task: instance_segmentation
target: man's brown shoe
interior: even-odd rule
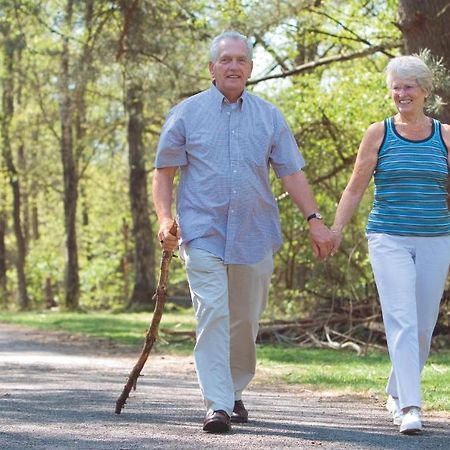
[[[248,421],[248,412],[245,407],[242,401],[243,400],[239,400],[234,402],[234,408],[231,417],[231,422],[236,423],[247,423]]]
[[[221,410],[210,412],[206,415],[203,426],[203,430],[207,432],[214,433],[220,433],[229,432],[231,429],[230,417],[225,411]]]

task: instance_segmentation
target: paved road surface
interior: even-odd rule
[[[401,436],[391,423],[381,402],[375,399],[331,395],[280,386],[277,390],[257,383],[247,393],[245,401],[251,415],[251,422],[233,427],[233,431],[226,435],[210,435],[202,432],[203,407],[196,381],[192,358],[166,357],[152,353],[144,369],[144,375],[121,415],[114,414],[115,402],[139,352],[108,347],[86,339],[73,339],[62,333],[45,333],[0,323],[0,450],[46,449],[77,450],[193,449],[198,450],[209,449],[354,449],[450,449],[450,414],[427,414],[424,419],[425,431],[421,437]]]

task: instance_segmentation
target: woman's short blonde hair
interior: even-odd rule
[[[391,88],[393,78],[396,76],[403,79],[414,79],[422,89],[424,89],[429,95],[432,91],[433,85],[433,74],[431,70],[419,56],[411,55],[399,56],[391,59],[386,68],[386,81],[389,88]]]

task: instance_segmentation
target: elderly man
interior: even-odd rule
[[[272,167],[292,199],[307,219],[314,253],[320,259],[327,257],[332,247],[331,233],[323,223],[311,190],[302,169],[304,162],[293,136],[279,110],[271,104],[247,92],[244,87],[252,72],[252,46],[245,36],[235,32],[225,32],[215,38],[211,43],[209,69],[213,82],[209,89],[182,102],[171,110],[163,127],[157,152],[153,185],[153,198],[160,226],[158,238],[165,250],[174,250],[180,238],[180,255],[185,265],[197,322],[197,337],[194,353],[198,378],[207,411],[203,426],[206,432],[228,432],[231,427],[230,422],[248,422],[248,413],[242,401],[242,392],[254,376],[256,363],[256,341],[259,319],[267,302],[270,279],[273,271],[273,255],[282,243],[278,210],[269,182],[269,168]],[[172,236],[169,231],[173,221],[172,208],[173,179],[178,166],[181,172],[177,193],[177,215],[180,227],[179,236]]]

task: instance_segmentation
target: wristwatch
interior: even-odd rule
[[[314,219],[323,220],[323,219],[322,215],[318,212],[314,212],[308,216],[306,220],[309,222],[310,220]]]

